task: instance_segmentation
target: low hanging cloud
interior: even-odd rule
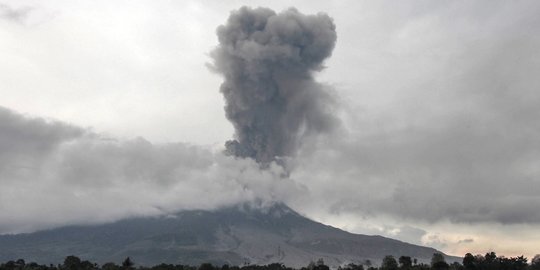
[[[327,132],[337,125],[337,119],[332,112],[334,104],[328,88],[314,80],[313,73],[322,69],[323,61],[331,55],[337,37],[333,21],[327,14],[305,15],[292,8],[279,13],[266,8],[253,8],[244,7],[232,12],[226,24],[219,27],[217,33],[220,45],[210,54],[214,60],[213,69],[222,74],[226,81],[220,86],[226,102],[225,109],[227,118],[231,121],[235,129],[235,140],[226,142],[226,151],[234,156],[254,158],[258,163],[267,164],[279,158],[293,155],[305,136],[315,133]]]
[[[0,233],[23,232],[69,224],[107,222],[134,215],[155,215],[171,213],[183,209],[208,209],[258,200],[269,201],[284,200],[283,195],[302,188],[291,181],[279,177],[283,172],[281,167],[271,165],[263,171],[253,160],[229,157],[213,150],[181,143],[153,144],[141,138],[126,140],[117,140],[103,137],[88,130],[59,122],[24,116],[0,107],[0,188]]]

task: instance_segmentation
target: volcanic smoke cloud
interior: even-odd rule
[[[292,156],[302,139],[309,134],[316,134],[330,130],[338,123],[332,112],[333,101],[325,87],[314,80],[313,73],[321,70],[323,61],[330,56],[336,41],[336,34],[334,22],[328,15],[320,13],[316,15],[304,15],[292,8],[277,14],[272,10],[264,8],[253,9],[245,7],[231,13],[226,24],[219,27],[217,33],[220,45],[212,52],[215,70],[224,75],[226,81],[220,86],[226,102],[225,109],[227,118],[233,123],[235,130],[235,140],[226,142],[226,152],[234,156],[254,158],[259,164],[267,164],[279,157]]]

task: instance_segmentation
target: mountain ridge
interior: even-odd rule
[[[381,236],[355,234],[311,220],[299,214],[284,204],[279,203],[265,207],[253,206],[245,204],[213,210],[185,210],[172,215],[153,217],[136,217],[99,225],[75,225],[30,233],[0,236],[0,260],[11,260],[20,258],[41,263],[60,263],[66,255],[75,255],[85,259],[102,263],[111,261],[119,262],[129,256],[140,265],[152,265],[164,262],[197,265],[203,262],[232,265],[282,263],[288,266],[299,267],[321,258],[330,266],[336,266],[351,262],[362,263],[368,260],[376,264],[386,255],[415,257],[420,261],[429,261],[435,249],[411,244]],[[457,257],[446,256],[452,261]]]

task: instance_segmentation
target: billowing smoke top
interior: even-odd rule
[[[210,54],[214,60],[214,68],[225,76],[225,82],[220,86],[226,102],[225,109],[227,118],[233,123],[235,130],[235,140],[226,142],[226,153],[241,157],[250,157],[262,164],[267,164],[279,157],[289,156],[293,155],[302,139],[307,135],[328,131],[336,125],[336,119],[332,113],[333,101],[325,87],[314,80],[312,73],[321,70],[323,61],[330,56],[336,41],[335,25],[328,15],[320,13],[316,15],[304,15],[292,8],[277,14],[269,9],[243,7],[236,11],[232,12],[226,24],[219,27],[217,33],[220,45]]]

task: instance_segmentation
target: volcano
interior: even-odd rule
[[[322,258],[327,265],[336,266],[348,263],[363,263],[367,260],[377,264],[387,255],[399,256],[406,255],[422,261],[429,261],[433,253],[440,252],[432,248],[415,245],[384,237],[354,234],[316,222],[301,215],[282,203],[266,207],[257,207],[242,205],[209,211],[197,210],[184,211],[171,215],[156,217],[144,217],[132,218],[106,224],[70,226],[32,233],[0,236],[0,260],[4,261],[22,258],[26,260],[41,263],[60,263],[67,255],[74,255],[86,260],[100,263],[113,262],[120,262],[129,256],[139,265],[153,265],[164,263],[198,265],[204,262],[208,262],[218,265],[225,264],[236,265],[281,263],[293,267],[306,266],[311,262]],[[447,257],[451,262],[453,257]]]

